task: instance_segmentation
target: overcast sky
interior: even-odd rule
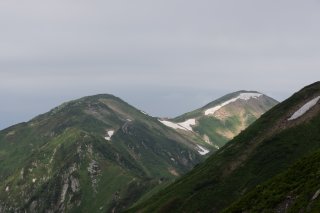
[[[0,0],[0,129],[19,122],[26,121],[68,100],[98,93],[111,93],[154,116],[175,116],[203,105],[227,93],[243,89],[260,91],[279,100],[283,100],[302,87],[320,79],[320,0],[152,0],[27,0]]]

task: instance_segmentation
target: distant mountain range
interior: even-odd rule
[[[240,91],[225,96],[197,110],[185,114],[174,119],[165,119],[152,117],[128,104],[120,99],[111,95],[99,95],[87,97],[65,103],[60,106],[25,123],[21,123],[0,131],[0,212],[121,212],[135,204],[139,204],[165,187],[203,161],[272,107],[277,104],[275,100],[257,92]]]
[[[320,107],[320,81],[304,88],[282,103],[275,106],[223,147],[213,154],[203,163],[197,166],[190,172],[165,189],[128,211],[130,212],[226,212],[230,213],[273,212],[283,213],[288,212],[320,212]]]

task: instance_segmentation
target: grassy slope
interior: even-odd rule
[[[257,185],[255,188],[224,211],[226,213],[249,212],[293,212],[319,212],[320,208],[320,197],[316,195],[320,188],[319,175],[320,177],[320,149],[318,151],[300,160],[284,172],[269,180],[260,185]]]
[[[20,209],[31,209],[34,205],[38,210],[51,209],[58,211],[66,210],[76,212],[101,211],[110,211],[114,208],[118,210],[127,207],[139,199],[148,192],[155,191],[173,180],[177,177],[169,170],[182,174],[190,170],[195,164],[200,162],[202,158],[197,152],[191,148],[193,142],[187,139],[161,124],[157,119],[147,116],[114,96],[106,95],[98,95],[69,102],[33,119],[29,122],[13,126],[0,132],[0,190],[5,193],[0,193],[0,206],[9,206]],[[97,168],[94,172],[94,179],[97,180],[96,186],[92,186],[93,178],[87,168],[93,161],[97,162]],[[103,138],[109,128],[116,129],[115,135],[109,143]],[[70,185],[77,185],[78,181],[80,186],[74,191]],[[68,186],[64,197],[62,188],[67,184]],[[10,191],[5,192],[8,186]],[[37,179],[33,184],[33,178]]]
[[[313,95],[320,93],[320,85],[318,83],[307,87],[284,102],[278,105],[265,114],[252,125],[215,154],[182,178],[156,195],[146,202],[131,210],[133,212],[139,211],[144,212],[217,212],[228,206],[238,198],[254,187],[286,169],[290,165],[300,158],[320,147],[320,135],[319,130],[320,122],[319,115],[310,121],[289,129],[283,131],[277,134],[267,135],[268,131],[272,129],[275,123],[281,118],[286,118],[292,110],[292,107]],[[256,143],[261,136],[263,140],[258,143]],[[265,138],[262,137],[266,134]]]

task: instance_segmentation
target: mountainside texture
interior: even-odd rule
[[[157,118],[150,117],[119,99],[110,95],[98,95],[69,102],[31,120],[0,131],[0,212],[119,212],[170,183],[176,178],[190,170],[197,164],[203,160],[203,152],[198,143],[191,140],[160,123]]]
[[[274,107],[222,148],[186,175],[151,198],[129,211],[136,212],[220,212],[224,210],[230,212],[303,212],[311,211],[319,213],[320,191],[318,161],[320,146],[320,81],[304,88],[282,103]]]
[[[224,96],[214,101],[199,109],[184,114],[172,120],[160,120],[166,125],[192,138],[196,139],[197,137],[205,141],[210,147],[218,149],[224,145],[245,129],[263,114],[278,103],[277,101],[263,94],[253,91],[239,91]]]
[[[224,211],[225,213],[248,212],[259,212],[263,213],[272,212],[316,212],[314,213],[320,212],[320,185],[319,181],[320,173],[320,149],[318,151],[308,156],[301,159],[287,170],[279,175],[264,183],[255,187],[252,191],[235,203],[229,208]]]

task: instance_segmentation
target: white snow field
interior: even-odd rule
[[[114,130],[110,130],[107,132],[108,136],[105,136],[105,139],[108,141],[110,141],[112,136],[113,136],[114,132]]]
[[[313,107],[316,105],[320,98],[320,96],[317,97],[308,102],[295,112],[288,120],[294,120],[302,116],[303,115]]]
[[[198,151],[200,155],[205,155],[209,153],[209,150],[208,150],[203,147],[199,145],[197,145],[200,150]]]
[[[257,93],[242,93],[240,94],[236,97],[231,99],[216,106],[212,108],[208,109],[205,111],[205,115],[208,115],[213,114],[224,106],[225,106],[240,99],[243,100],[248,100],[252,98],[257,98],[261,96],[263,94]]]

